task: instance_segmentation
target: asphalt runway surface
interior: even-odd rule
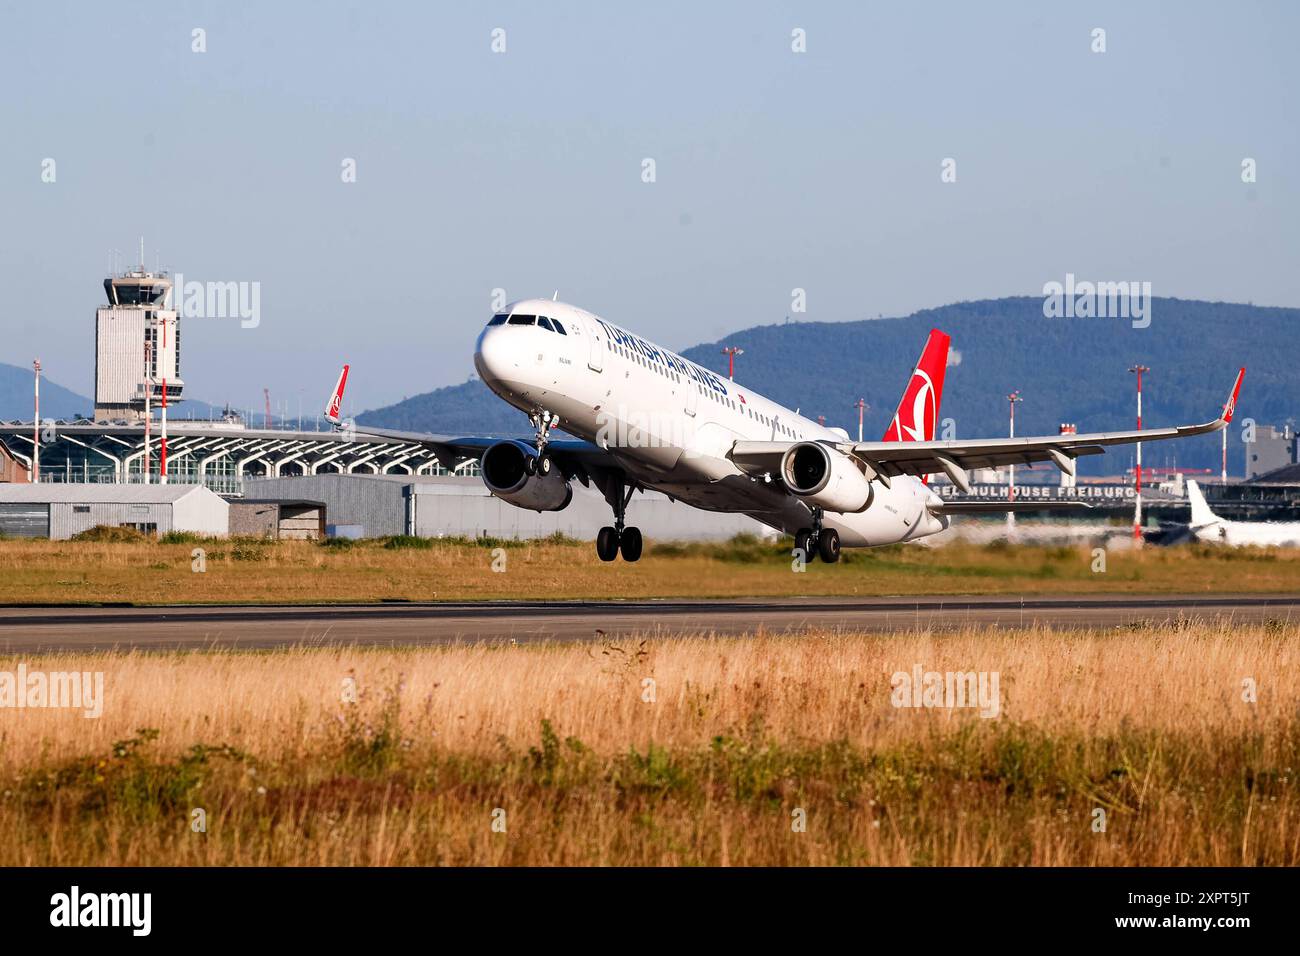
[[[180,606],[0,607],[0,653],[126,649],[161,650],[221,648],[256,649],[327,645],[418,646],[465,642],[603,641],[622,637],[697,634],[733,635],[795,632],[810,627],[877,631],[940,630],[973,625],[1018,628],[1040,624],[1058,627],[1115,628],[1165,624],[1189,619],[1257,623],[1268,621],[1300,622],[1300,596],[1180,595],[1104,595],[1018,598],[1003,595],[986,597],[804,598],[723,601],[670,599],[629,602],[540,602],[416,603],[316,606]]]

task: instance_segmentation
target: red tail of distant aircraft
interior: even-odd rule
[[[333,393],[325,412],[326,419],[334,423],[338,423],[341,409],[342,398],[349,370],[349,365],[344,364]]]

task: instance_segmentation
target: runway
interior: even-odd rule
[[[423,646],[460,642],[604,641],[630,635],[667,636],[688,633],[726,635],[791,632],[810,627],[892,631],[977,625],[1016,628],[1040,624],[1061,627],[1113,628],[1194,619],[1257,623],[1268,621],[1300,622],[1300,595],[1245,596],[1233,595],[1090,596],[1014,598],[1003,595],[986,597],[804,598],[724,601],[654,600],[632,602],[444,603],[314,606],[0,607],[0,653],[126,649],[159,650],[230,648],[253,650],[309,645]]]

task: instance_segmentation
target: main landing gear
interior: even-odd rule
[[[813,527],[800,529],[795,535],[795,548],[802,551],[806,560],[812,560],[818,555],[825,563],[836,563],[840,559],[841,545],[838,533],[834,528],[824,528],[822,524],[823,512],[822,508],[812,508]]]
[[[612,481],[607,489],[606,496],[614,510],[615,526],[602,527],[598,533],[596,541],[597,554],[601,561],[611,562],[621,553],[626,562],[636,562],[641,557],[643,546],[642,534],[637,527],[625,527],[625,510],[635,489],[635,486],[627,486],[625,495],[623,480]]]

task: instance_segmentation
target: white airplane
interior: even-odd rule
[[[447,469],[476,457],[489,492],[516,506],[541,512],[562,510],[572,498],[571,481],[598,488],[612,508],[613,524],[600,529],[595,545],[600,559],[638,561],[644,543],[639,529],[625,525],[625,509],[636,489],[652,489],[702,510],[745,514],[795,537],[795,546],[828,562],[837,562],[842,547],[872,547],[917,539],[946,530],[951,515],[1043,509],[1044,501],[1004,503],[943,501],[923,480],[940,471],[962,490],[969,490],[969,469],[1050,461],[1070,475],[1079,456],[1104,453],[1103,446],[1182,437],[1216,431],[1230,422],[1245,369],[1239,371],[1227,403],[1218,418],[1200,425],[1110,433],[935,441],[950,336],[933,329],[883,441],[855,443],[843,429],[826,427],[580,308],[551,300],[531,299],[515,302],[490,319],[477,341],[474,363],[482,379],[497,396],[527,414],[536,431],[534,439],[442,436],[349,425],[356,433],[423,443]],[[339,427],[342,396],[349,369],[345,364],[325,413]],[[552,438],[556,428],[577,436],[576,440]]]
[[[1188,480],[1188,496],[1191,508],[1190,530],[1198,540],[1235,546],[1252,545],[1264,547],[1269,546],[1300,546],[1300,522],[1246,522],[1225,520],[1213,513],[1196,481]]]

